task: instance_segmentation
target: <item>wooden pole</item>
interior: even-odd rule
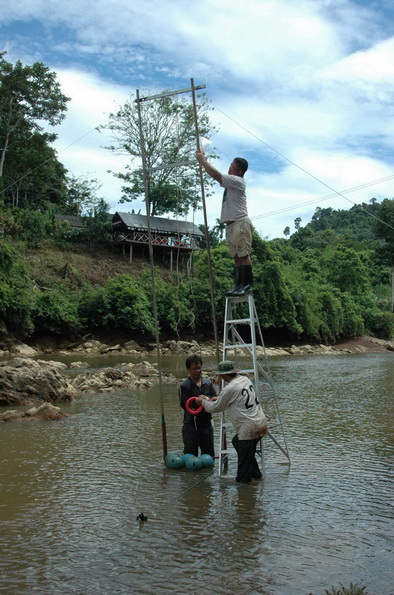
[[[212,319],[216,349],[216,359],[218,363],[220,361],[219,346],[215,302],[215,297],[212,270],[208,228],[205,194],[203,174],[203,169],[200,163],[199,165],[199,173],[200,183],[204,217],[205,235],[207,250],[207,255],[209,275],[211,300],[212,315]],[[194,119],[196,135],[196,145],[198,152],[200,149],[199,132],[197,111],[194,81],[195,80],[191,79],[191,85],[193,104]]]
[[[149,195],[148,174],[146,164],[145,144],[142,125],[141,109],[140,104],[139,89],[136,92],[136,100],[138,112],[140,139],[142,163],[144,175],[144,186],[146,206],[148,237],[149,251],[151,272],[153,309],[155,322],[155,331],[157,355],[159,379],[159,388],[160,400],[163,455],[164,459],[167,454],[167,441],[166,426],[164,408],[164,401],[161,368],[161,362],[160,341],[158,319],[157,302],[155,282],[154,265],[151,227],[150,216],[150,204]]]

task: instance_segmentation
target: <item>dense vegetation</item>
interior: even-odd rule
[[[43,132],[42,123],[59,124],[64,116],[68,99],[62,95],[54,74],[40,63],[29,66],[9,64],[0,53],[0,326],[20,337],[27,338],[46,333],[72,340],[84,334],[123,332],[151,339],[154,335],[152,279],[147,256],[138,269],[130,266],[111,244],[111,228],[107,203],[96,195],[98,188],[96,180],[77,180],[64,169],[51,145],[55,135]],[[367,332],[384,339],[394,335],[394,315],[392,311],[391,276],[394,265],[394,200],[386,199],[380,204],[373,198],[369,204],[356,205],[347,211],[317,208],[311,221],[302,228],[300,218],[295,219],[295,231],[291,236],[289,227],[284,232],[286,238],[267,241],[255,234],[252,255],[255,280],[254,292],[259,321],[270,344],[299,341],[330,343]],[[155,269],[158,321],[162,335],[169,336],[213,335],[206,245],[202,244],[186,266],[177,265],[173,272],[163,261]],[[223,325],[225,291],[232,287],[233,264],[217,227],[208,230],[214,281],[215,308],[219,327]],[[179,212],[179,199],[171,199],[171,191],[177,193],[175,181],[158,180],[155,212]],[[78,230],[54,220],[54,213],[83,214],[86,227]],[[107,274],[92,274],[97,262],[102,264],[110,253],[112,265]],[[124,177],[133,198],[141,189],[129,171]],[[179,140],[179,119],[175,117],[174,142]],[[165,104],[165,110],[179,110],[179,104]],[[93,247],[95,255],[88,261],[88,253]],[[159,188],[165,188],[162,205]],[[204,130],[209,131],[209,122],[206,118]],[[111,115],[113,125],[117,115]]]
[[[382,338],[392,338],[394,329],[394,315],[391,311],[391,269],[389,260],[394,243],[380,241],[375,234],[376,220],[366,213],[374,213],[376,218],[386,209],[393,215],[393,201],[386,199],[383,203],[357,206],[347,211],[318,210],[313,220],[286,239],[263,240],[255,233],[252,255],[255,275],[254,294],[260,323],[270,343],[302,341],[332,343],[341,339],[369,333]],[[98,334],[117,330],[151,339],[154,335],[155,323],[153,316],[151,271],[147,255],[132,269],[124,256],[111,246],[107,218],[87,217],[88,226],[80,231],[63,224],[58,226],[41,214],[19,209],[1,220],[3,234],[0,240],[0,317],[10,331],[24,338],[45,332],[72,339],[87,333]],[[196,251],[189,263],[169,271],[169,263],[154,267],[159,325],[164,336],[212,336],[212,314],[210,297],[207,250]],[[211,251],[217,323],[222,328],[224,311],[224,292],[232,287],[233,264],[224,243],[217,236]],[[95,256],[90,257],[92,262],[97,261],[98,269],[92,275],[92,264],[87,259],[93,237],[95,242]],[[111,269],[100,272],[100,264],[110,254]]]

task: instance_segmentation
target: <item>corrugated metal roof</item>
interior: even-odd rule
[[[70,223],[71,226],[76,227],[86,227],[85,223],[80,216],[75,215],[71,215],[55,214],[54,217],[56,220]]]
[[[194,236],[202,237],[204,234],[196,225],[190,222],[175,220],[159,217],[150,217],[150,223],[151,231],[156,232],[163,232],[175,234],[187,234]],[[129,229],[147,229],[147,217],[144,215],[130,213],[116,212],[112,219],[113,223],[121,220]]]

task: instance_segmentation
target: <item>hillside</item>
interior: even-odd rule
[[[3,217],[3,234],[0,240],[0,324],[7,332],[24,341],[31,342],[50,336],[57,342],[74,342],[85,336],[110,339],[118,343],[120,335],[140,337],[147,343],[155,337],[155,324],[151,274],[148,254],[134,250],[132,264],[119,247],[111,245],[106,220],[100,228],[94,218],[83,234],[70,234],[68,230],[61,229],[35,225],[46,220],[44,214],[34,218],[31,213],[23,211],[24,218],[15,223]],[[384,242],[366,236],[365,215],[359,220],[364,226],[352,227],[352,233],[338,233],[329,226],[333,213],[319,213],[312,223],[323,228],[316,231],[310,223],[286,239],[264,240],[255,232],[252,250],[254,278],[253,288],[257,313],[267,346],[301,344],[330,344],[364,335],[390,340],[394,333],[394,316],[391,310],[391,236]],[[221,337],[224,324],[225,294],[233,285],[233,261],[224,242],[213,238],[210,264],[205,250],[194,252],[192,260],[171,271],[169,262],[163,262],[163,251],[155,254],[155,279],[157,315],[161,338],[209,340],[213,335],[209,264],[212,268],[217,329]],[[391,209],[392,200],[383,204]],[[340,213],[333,214],[341,223]]]
[[[105,284],[109,278],[117,274],[137,275],[145,268],[149,266],[149,261],[140,257],[134,258],[131,264],[128,257],[124,257],[119,247],[102,246],[92,249],[85,245],[71,244],[66,248],[62,248],[55,243],[45,242],[37,249],[25,251],[24,262],[31,278],[36,286],[41,289],[56,287],[60,283],[71,289],[76,289],[88,285]]]

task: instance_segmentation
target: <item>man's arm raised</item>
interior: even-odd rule
[[[200,151],[197,151],[196,154],[197,159],[202,166],[208,174],[210,176],[221,184],[222,182],[222,174],[217,170],[206,160],[204,152]]]

